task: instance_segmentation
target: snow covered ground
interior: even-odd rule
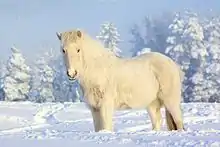
[[[0,147],[47,147],[51,146],[56,147],[75,147],[82,146],[80,147],[88,146],[93,147],[100,146],[109,147],[113,145],[117,147],[149,146],[162,147],[173,146],[202,147],[200,146],[215,147],[220,147],[220,104],[198,103],[183,104],[184,116],[184,123],[187,130],[186,132],[166,132],[165,121],[162,126],[163,131],[157,132],[151,131],[151,123],[146,111],[142,110],[117,111],[114,116],[115,131],[111,133],[104,132],[94,133],[93,128],[92,119],[90,113],[83,103],[66,103],[62,104],[58,103],[57,104],[53,103],[37,104],[28,102],[17,103],[9,102],[0,102]],[[163,117],[165,112],[162,109]]]

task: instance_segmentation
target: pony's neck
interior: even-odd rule
[[[105,49],[103,45],[98,41],[93,39],[89,37],[91,36],[84,36],[84,39],[82,53],[82,71],[80,72],[81,76],[80,77],[80,81],[87,81],[89,78],[89,81],[98,79],[98,77],[102,76],[106,69],[112,68],[112,65],[117,64],[116,62],[118,59],[112,52]],[[93,82],[97,82],[99,81],[95,81]],[[95,77],[97,78],[94,78]]]
[[[83,49],[84,53],[83,52],[84,57],[84,61],[86,65],[95,64],[96,66],[100,66],[104,64],[104,65],[108,66],[108,64],[113,64],[117,58],[114,54],[114,53],[105,48],[104,47],[101,43],[100,41],[93,39],[90,36],[86,35],[84,37]],[[101,61],[103,62],[100,62]],[[103,63],[104,62],[106,63]]]

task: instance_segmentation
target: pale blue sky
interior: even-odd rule
[[[55,31],[62,31],[74,28],[82,28],[94,36],[98,33],[100,24],[106,21],[111,21],[116,24],[123,40],[126,41],[119,46],[122,48],[128,48],[129,46],[126,42],[130,38],[129,33],[129,28],[135,23],[140,23],[145,15],[161,14],[167,11],[178,11],[187,8],[193,9],[196,11],[200,11],[205,12],[209,9],[218,10],[220,5],[220,0],[36,0],[0,0],[0,50],[1,48],[0,59],[7,59],[10,52],[10,47],[14,44],[27,56],[31,57],[45,48],[53,47],[59,49],[59,43],[55,35]]]

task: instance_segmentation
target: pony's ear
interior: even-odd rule
[[[76,33],[78,38],[81,38],[82,36],[82,32],[79,30],[78,29]]]
[[[56,33],[56,34],[59,40],[61,40],[61,34],[57,32]]]

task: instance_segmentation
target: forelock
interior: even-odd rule
[[[71,30],[73,31],[62,32],[61,35],[61,39],[63,43],[76,42],[77,38],[77,31],[75,30]]]

